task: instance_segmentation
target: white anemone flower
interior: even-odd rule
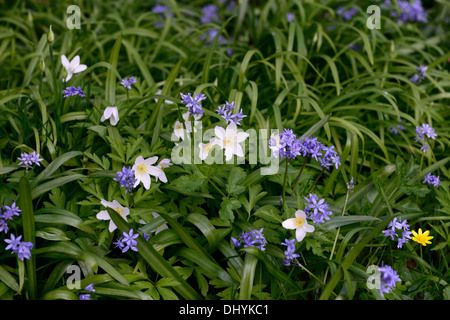
[[[138,156],[135,161],[135,163],[132,168],[133,171],[134,169],[136,182],[134,186],[135,188],[141,181],[144,185],[145,189],[149,189],[151,184],[151,180],[150,175],[157,176],[161,177],[164,173],[160,168],[156,166],[151,166],[156,162],[158,158],[157,156],[145,159],[141,156]]]
[[[205,160],[208,156],[210,151],[217,143],[217,142],[216,138],[212,138],[209,143],[199,143],[199,150],[200,148],[199,156],[201,160]]]
[[[167,178],[165,174],[164,169],[172,165],[172,163],[170,163],[170,159],[165,158],[160,161],[156,167],[161,169],[161,173],[160,174],[155,176],[155,180],[158,181],[159,178],[162,182],[167,183]]]
[[[245,141],[249,134],[244,132],[237,132],[237,128],[236,124],[232,122],[227,126],[226,130],[220,126],[216,126],[215,130],[215,134],[217,138],[217,143],[222,149],[225,148],[225,155],[227,161],[231,159],[234,154],[242,158],[244,155],[242,147],[240,144],[241,142]]]
[[[87,66],[83,64],[80,64],[80,58],[78,55],[73,58],[69,63],[69,61],[65,55],[61,55],[61,62],[63,66],[66,70],[67,71],[67,75],[65,81],[66,82],[67,82],[71,79],[74,74],[79,73],[87,69]]]
[[[126,221],[127,221],[127,216],[128,216],[130,212],[129,208],[121,206],[115,199],[113,202],[109,202],[103,199],[101,199],[101,203],[104,207],[113,209],[115,211]],[[103,210],[96,214],[97,219],[102,220],[110,220],[109,227],[109,231],[112,232],[117,228],[110,216],[107,210]]]
[[[301,242],[304,238],[307,232],[313,232],[315,229],[315,227],[307,223],[306,216],[305,212],[301,210],[297,210],[295,214],[295,218],[291,218],[286,220],[282,222],[282,226],[287,229],[295,229],[296,231],[296,238],[298,242]]]
[[[119,119],[119,115],[117,107],[111,106],[110,106],[105,109],[100,121],[103,122],[108,119],[110,120],[110,123],[113,127],[114,126],[118,123]]]

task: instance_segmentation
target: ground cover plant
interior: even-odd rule
[[[24,1],[0,1],[0,61],[2,68],[0,79],[0,299],[91,300],[123,299],[158,300],[315,300],[320,299],[377,300],[450,300],[449,246],[450,204],[449,60],[449,3],[445,1],[325,1],[281,0],[253,1],[58,1],[32,0]]]

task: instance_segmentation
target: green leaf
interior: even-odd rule
[[[20,288],[19,285],[19,284],[15,278],[4,268],[0,264],[0,281],[1,281],[10,288],[16,292],[18,292]]]
[[[250,300],[253,288],[253,284],[256,266],[258,261],[257,257],[250,253],[246,253],[244,260],[244,265],[240,285],[239,300]]]
[[[194,300],[201,299],[201,297],[173,268],[141,235],[136,239],[139,253],[154,271],[164,277],[170,277],[180,282],[180,285],[175,287],[176,291],[187,300]],[[107,208],[109,215],[120,231],[125,232],[129,232],[130,228],[129,224],[116,212],[109,208]]]
[[[246,187],[242,185],[243,181],[245,180],[247,176],[245,172],[242,168],[238,167],[233,167],[230,171],[227,182],[227,191],[229,195],[233,195],[235,196],[240,194],[244,192]]]
[[[406,195],[410,195],[412,194],[416,195],[420,197],[423,197],[431,191],[426,185],[417,183],[418,184],[404,185],[400,186],[400,190],[404,192]]]
[[[31,194],[31,188],[29,182],[23,175],[19,182],[19,197],[18,204],[21,210],[22,210],[21,214],[23,226],[23,233],[24,241],[33,243],[33,248],[36,248],[35,233],[35,229],[34,212]],[[36,265],[36,260],[35,256],[32,251],[30,259],[26,259],[26,270],[28,279],[27,286],[29,298],[33,300],[37,298],[37,288]]]
[[[379,221],[380,219],[370,216],[364,216],[352,215],[350,216],[339,216],[331,217],[331,219],[330,220],[325,222],[322,226],[328,230],[330,230],[338,228],[338,227],[350,224],[371,221]]]
[[[241,203],[238,200],[234,199],[228,199],[224,197],[221,204],[221,208],[219,211],[219,216],[222,220],[226,220],[232,222],[234,221],[235,217],[233,211],[241,207]]]

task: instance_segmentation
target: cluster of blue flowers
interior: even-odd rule
[[[31,251],[30,250],[34,247],[32,242],[21,241],[22,235],[17,237],[13,234],[11,234],[9,239],[3,240],[8,244],[4,250],[12,250],[12,253],[16,253],[19,259],[23,261],[25,259],[30,259],[31,255]],[[4,206],[3,211],[0,207],[0,232],[8,233],[9,229],[8,223],[12,220],[14,216],[19,216],[22,210],[14,203],[10,206]]]
[[[378,270],[380,271],[381,275],[380,293],[383,297],[385,293],[389,293],[396,287],[396,283],[401,281],[401,280],[399,276],[395,270],[390,266],[386,265],[382,265]]]
[[[334,146],[328,147],[318,141],[317,137],[310,138],[308,137],[303,137],[297,140],[296,136],[291,129],[284,129],[279,136],[279,142],[281,146],[279,153],[281,158],[293,159],[300,155],[304,157],[310,156],[320,163],[322,167],[327,169],[334,165],[336,169],[341,165],[339,156],[334,149]],[[272,146],[276,145],[276,140],[272,137],[269,141],[269,146]]]
[[[69,86],[64,90],[62,92],[65,98],[72,96],[78,95],[81,97],[85,97],[85,94],[79,85],[78,88],[77,88],[73,86]]]
[[[398,124],[394,127],[392,127],[390,128],[390,132],[396,135],[399,135],[400,134],[399,130],[401,131],[405,131],[406,129],[407,128],[400,124]]]
[[[229,103],[227,101],[224,106],[219,106],[217,111],[216,112],[224,118],[227,122],[228,123],[232,122],[238,125],[240,125],[240,123],[246,115],[243,114],[241,108],[240,110],[239,108],[237,113],[233,114],[233,110],[236,106],[234,102]]]
[[[121,81],[121,85],[125,87],[126,89],[131,90],[131,85],[132,85],[137,82],[136,78],[132,76],[133,77],[125,78]]]
[[[432,127],[428,124],[425,123],[421,125],[423,126],[416,126],[416,131],[415,129],[416,134],[415,141],[418,142],[423,142],[421,149],[424,153],[425,152],[429,149],[429,145],[427,139],[431,139],[435,140],[435,139],[437,135]]]
[[[304,211],[313,222],[320,226],[325,220],[330,220],[329,216],[333,213],[329,209],[329,204],[325,202],[325,199],[319,199],[316,194],[309,194],[309,197],[304,198],[309,204],[306,206]]]
[[[430,173],[428,173],[425,177],[423,181],[424,185],[426,183],[431,185],[437,188],[438,186],[439,188],[440,181],[440,177],[438,176],[433,175]]]
[[[180,93],[182,100],[181,102],[184,103],[189,110],[190,115],[202,114],[204,113],[204,109],[203,111],[201,104],[201,101],[206,99],[206,96],[203,94],[194,94],[194,97],[192,97],[191,93],[186,94]]]
[[[283,259],[282,262],[283,265],[288,266],[292,265],[293,261],[301,255],[294,253],[295,251],[295,239],[290,239],[292,240],[285,239],[285,242],[280,244],[287,246],[286,252],[285,250],[284,253],[286,257],[286,258]]]
[[[130,229],[128,233],[124,231],[122,236],[115,242],[115,245],[121,249],[123,254],[124,253],[130,249],[133,251],[137,252],[138,250],[137,245],[137,241],[135,240],[139,235],[138,233],[134,234],[132,229]]]
[[[89,293],[80,293],[78,294],[79,300],[92,300],[91,298],[91,294]],[[95,283],[91,283],[82,290],[90,292],[96,292],[96,291],[93,286],[94,284]]]
[[[134,172],[135,171],[130,168],[124,167],[121,169],[123,170],[116,173],[116,178],[112,179],[120,183],[121,187],[126,188],[125,192],[127,193],[128,192],[132,193],[132,190],[137,180],[135,178]]]
[[[412,233],[409,229],[409,225],[406,219],[402,221],[399,217],[397,222],[397,217],[395,217],[390,223],[387,228],[386,230],[382,231],[382,232],[386,237],[389,236],[394,241],[396,237],[397,238],[398,244],[397,243],[397,248],[402,248],[403,244],[408,242],[411,237],[411,233]],[[402,230],[401,237],[398,233],[398,230]]]
[[[34,151],[33,152],[29,154],[25,153],[23,153],[22,152],[21,157],[18,157],[19,163],[20,166],[24,167],[27,171],[32,168],[33,164],[40,166],[40,161],[44,160],[39,157],[41,156]]]
[[[421,66],[417,67],[417,73],[413,75],[410,79],[410,81],[416,84],[420,83],[421,82],[425,79],[426,75],[426,72],[428,68],[428,66]]]
[[[165,20],[167,16],[173,17],[173,12],[171,12],[168,6],[157,4],[152,10],[153,13],[159,14],[160,17],[164,20]],[[159,27],[165,24],[164,23],[164,22],[159,21],[155,23],[155,26]]]
[[[242,231],[242,235],[235,238],[233,236],[231,239],[233,244],[236,248],[240,247],[243,242],[245,248],[246,247],[256,247],[263,251],[265,250],[266,240],[263,234],[263,229],[265,228],[263,228],[259,230],[254,230],[250,229],[250,232],[244,233],[246,232]]]
[[[15,202],[10,206],[4,206],[3,211],[1,207],[0,208],[0,232],[5,232],[3,233],[7,234],[9,230],[8,222],[13,219],[14,216],[19,216],[21,211],[19,207],[17,206]]]
[[[336,10],[336,14],[344,21],[348,21],[352,19],[358,12],[358,10],[356,7],[346,8],[339,6]]]
[[[6,250],[12,249],[12,253],[16,253],[19,259],[22,261],[25,259],[30,259],[31,257],[31,251],[29,251],[33,248],[33,244],[34,243],[30,242],[21,241],[22,235],[21,235],[17,237],[16,238],[14,234],[10,234],[10,239],[5,239],[4,241],[8,244],[5,249]]]
[[[396,0],[399,10],[399,15],[396,8],[392,3],[391,0],[385,0],[384,4],[390,11],[391,17],[397,17],[397,23],[416,22],[424,22],[424,23],[428,22],[427,18],[427,14],[425,10],[422,5],[421,0],[417,0],[412,3],[406,0]]]

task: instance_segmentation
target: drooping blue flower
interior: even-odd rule
[[[152,9],[153,14],[154,13],[158,13],[160,17],[164,20],[167,19],[167,16],[173,17],[173,12],[171,12],[169,7],[164,5],[158,4]],[[165,22],[157,21],[159,22],[155,22],[155,26],[159,27],[165,24],[163,23]]]
[[[203,94],[194,94],[194,97],[192,97],[191,93],[186,94],[180,93],[182,100],[181,102],[184,103],[189,110],[190,115],[202,114],[204,113],[204,109],[203,111],[201,104],[201,101],[206,99],[206,96]]]
[[[204,6],[202,9],[202,15],[200,19],[200,20],[202,24],[211,23],[219,23],[220,21],[219,13],[219,9],[216,5],[212,4],[211,4]]]
[[[299,257],[300,257],[300,255],[295,253],[295,239],[290,239],[292,240],[285,239],[285,242],[280,244],[287,246],[287,250],[285,252],[284,250],[285,257],[282,262],[282,264],[286,266],[290,266],[291,265],[293,260]]]
[[[89,294],[79,294],[78,297],[79,295],[79,300],[92,300],[91,297],[91,295]]]
[[[319,200],[317,194],[309,194],[309,197],[303,198],[309,203],[306,207],[304,211],[312,221],[318,225],[320,225],[326,220],[330,220],[329,216],[333,213],[329,210],[329,204],[325,202],[325,199],[321,199]]]
[[[40,166],[40,161],[44,160],[39,157],[41,156],[34,151],[33,152],[29,154],[25,153],[22,153],[20,158],[19,156],[18,159],[20,161],[19,164],[20,165],[26,169],[28,171],[31,167],[32,169],[33,164]]]
[[[242,231],[241,236],[237,236],[236,238],[232,237],[232,239],[231,237],[232,243],[235,247],[239,247],[243,244],[244,244],[244,248],[247,247],[256,247],[263,251],[265,250],[266,240],[263,234],[263,229],[265,228],[263,228],[259,230],[254,230],[250,229],[250,232],[246,232]]]
[[[390,15],[397,18],[397,23],[416,22],[424,22],[424,23],[428,22],[427,18],[427,14],[425,10],[422,5],[421,0],[415,0],[413,4],[406,0],[397,0],[397,4],[399,9],[400,16],[397,12],[397,9],[393,6],[391,1],[385,1],[385,6],[390,7]]]
[[[136,78],[132,76],[128,78],[127,77],[125,78],[121,81],[121,85],[125,87],[126,89],[131,90],[131,85],[132,85],[137,82]]]
[[[358,9],[355,7],[349,8],[345,8],[340,6],[340,7],[337,8],[336,13],[337,15],[341,17],[343,21],[348,21],[352,19],[358,12]]]
[[[133,233],[133,229],[130,229],[129,233],[125,232],[124,230],[123,235],[121,242],[125,245],[124,246],[122,249],[122,254],[130,249],[137,252],[138,250],[137,245],[137,241],[135,240],[139,235],[138,233],[134,234]]]
[[[287,20],[289,23],[293,21],[295,17],[295,14],[291,12],[288,12],[286,15]]]
[[[242,109],[238,109],[238,112],[233,114],[233,110],[236,106],[233,100],[230,104],[227,100],[224,106],[219,106],[216,112],[224,118],[227,122],[227,123],[231,123],[232,122],[238,125],[240,125],[240,121],[241,121],[247,116],[243,114]]]
[[[438,176],[433,175],[430,173],[428,173],[425,177],[423,181],[424,185],[426,183],[431,185],[437,188],[440,184],[440,177]]]
[[[394,241],[396,237],[397,239],[397,248],[401,249],[404,243],[407,243],[411,237],[411,233],[412,233],[409,229],[409,225],[406,219],[402,221],[401,218],[399,218],[395,217],[388,225],[386,230],[385,230],[381,232],[385,235],[383,236],[390,237],[392,241],[393,239]],[[398,230],[402,230],[401,236],[400,234],[396,231]]]
[[[126,188],[125,192],[129,192],[132,193],[132,191],[136,182],[134,172],[131,168],[123,167],[121,172],[117,172],[116,174],[116,178],[112,179],[120,183],[121,187]]]
[[[387,265],[384,265],[378,269],[381,274],[381,278],[380,293],[383,297],[385,293],[389,293],[396,287],[396,283],[402,281],[397,273],[392,267]]]
[[[64,90],[61,92],[64,94],[64,98],[70,97],[71,96],[78,95],[81,97],[85,97],[85,95],[83,91],[80,86],[77,88],[73,86],[69,86],[71,87],[68,87]]]
[[[84,290],[92,292],[96,292],[96,291],[93,286],[94,284],[95,283],[91,283],[82,290]]]
[[[8,223],[3,219],[0,219],[0,232],[4,232],[6,234],[8,233],[9,229]]]
[[[11,234],[10,239],[5,239],[4,241],[9,244],[7,245],[5,249],[6,250],[12,249],[12,253],[16,253],[18,257],[22,262],[23,260],[24,259],[30,259],[31,257],[31,252],[29,251],[33,248],[33,244],[34,243],[30,242],[21,241],[22,235],[21,235],[17,237],[16,238],[14,234]]]
[[[10,206],[5,206],[4,208],[5,210],[1,216],[1,218],[2,218],[6,220],[10,220],[14,217],[12,216],[17,216],[21,215],[19,214],[22,210],[17,206],[15,202],[9,207]]]

